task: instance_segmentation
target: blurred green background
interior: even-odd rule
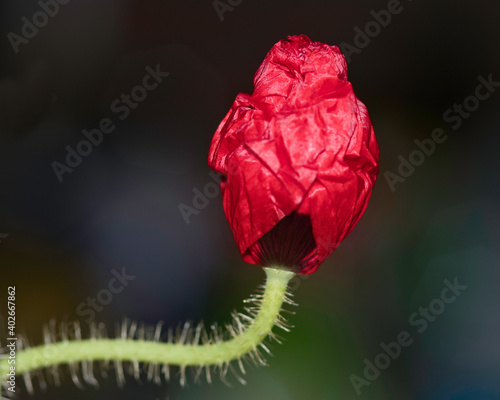
[[[220,18],[212,1],[195,2],[121,1],[70,1],[15,53],[8,38],[10,31],[20,35],[24,17],[30,19],[41,7],[35,2],[4,1],[1,6],[0,79],[0,223],[1,313],[5,316],[7,286],[17,286],[17,327],[34,345],[42,341],[42,325],[54,317],[57,321],[84,320],[77,307],[109,285],[113,270],[125,270],[136,278],[95,316],[110,327],[125,317],[153,324],[162,319],[170,327],[183,320],[228,322],[230,310],[243,308],[242,301],[265,279],[261,268],[242,263],[223,212],[219,194],[186,223],[179,210],[179,204],[193,205],[194,189],[202,190],[211,180],[206,160],[211,137],[238,92],[252,92],[252,76],[273,44],[289,35],[304,33],[317,42],[354,45],[355,36],[389,4],[385,1],[224,1],[230,8]],[[113,377],[101,379],[102,389],[78,390],[67,376],[62,387],[36,391],[35,399],[258,399],[283,400],[336,399],[500,399],[499,229],[500,225],[498,167],[500,90],[494,89],[456,129],[442,114],[475,93],[479,76],[500,82],[498,2],[479,0],[472,2],[401,1],[400,9],[369,43],[350,57],[349,78],[359,98],[367,105],[380,146],[380,174],[368,208],[355,230],[317,271],[294,287],[293,294],[300,305],[289,321],[296,327],[283,335],[286,343],[274,346],[269,368],[249,368],[246,387],[233,380],[229,388],[218,380],[181,389],[177,381],[157,387],[128,378],[126,388],[118,389]],[[67,145],[74,148],[83,138],[82,129],[94,129],[105,116],[116,122],[116,127],[60,184],[50,164],[64,161]],[[383,173],[398,171],[399,162],[417,148],[413,140],[429,138],[436,127],[444,130],[448,138],[392,192]],[[414,340],[380,375],[357,393],[351,381],[353,373],[364,379],[365,360],[372,362],[382,350],[379,344],[393,342],[405,330]],[[159,65],[171,74],[121,121],[110,106],[113,101],[143,82],[146,67]],[[411,315],[440,297],[446,281],[455,281],[468,287],[420,333],[411,321]]]

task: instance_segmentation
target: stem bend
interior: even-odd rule
[[[93,374],[94,363],[99,361],[116,364],[118,382],[123,381],[123,364],[129,362],[135,376],[139,375],[139,363],[144,363],[158,372],[153,374],[156,382],[161,369],[167,378],[169,366],[174,365],[181,367],[181,384],[185,385],[185,368],[189,366],[198,367],[198,375],[204,367],[215,366],[227,371],[232,360],[238,360],[241,371],[245,373],[241,359],[247,357],[258,363],[266,363],[257,348],[259,347],[269,352],[263,341],[269,336],[276,338],[272,331],[274,324],[288,331],[286,322],[280,314],[283,302],[294,304],[286,293],[287,286],[294,273],[285,270],[273,268],[264,268],[267,277],[263,293],[251,296],[245,303],[254,303],[254,306],[244,308],[250,315],[233,312],[233,323],[226,326],[231,338],[223,342],[221,334],[214,333],[210,336],[206,333],[201,324],[193,328],[187,323],[174,341],[170,336],[168,342],[159,341],[161,329],[157,329],[152,340],[147,340],[145,335],[131,335],[127,327],[120,337],[114,339],[100,338],[94,335],[89,339],[81,340],[81,332],[75,340],[65,340],[20,350],[16,353],[15,371],[17,376],[23,374],[29,391],[31,384],[30,373],[45,368],[54,375],[54,369],[60,364],[69,364],[73,381],[75,381],[75,374],[82,376],[84,381],[95,386],[97,382]],[[5,381],[10,368],[7,357],[0,360],[0,381]],[[81,367],[81,374],[75,371],[75,365]],[[211,380],[208,368],[206,368],[207,380]]]

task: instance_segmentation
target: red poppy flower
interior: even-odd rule
[[[291,36],[275,44],[255,74],[253,95],[239,94],[213,137],[208,159],[210,167],[222,175],[221,186],[224,210],[244,261],[254,264],[287,268],[303,274],[313,273],[352,230],[366,208],[378,171],[378,147],[366,107],[357,99],[347,78],[347,64],[338,47],[311,41],[306,35]]]

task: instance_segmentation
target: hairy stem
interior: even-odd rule
[[[168,343],[156,341],[122,339],[100,339],[96,338],[73,341],[65,341],[24,349],[17,352],[15,367],[16,374],[21,374],[61,364],[98,361],[139,362],[168,365],[189,366],[199,366],[220,365],[241,357],[257,348],[270,333],[275,324],[279,324],[280,312],[286,293],[288,283],[295,274],[284,270],[272,268],[265,268],[267,278],[260,308],[255,318],[245,317],[248,321],[246,329],[242,329],[229,340],[225,341],[213,341],[204,344],[182,343]],[[0,381],[5,379],[10,367],[6,359],[0,359]]]

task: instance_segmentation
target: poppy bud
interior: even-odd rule
[[[253,95],[239,94],[213,137],[208,157],[209,166],[222,175],[221,187],[224,211],[243,259],[252,264],[287,268],[295,272],[306,274],[313,273],[352,230],[365,210],[378,172],[378,147],[366,106],[357,99],[347,78],[347,67],[345,59],[338,47],[311,41],[306,35],[297,35],[281,41],[274,45],[255,74]]]

